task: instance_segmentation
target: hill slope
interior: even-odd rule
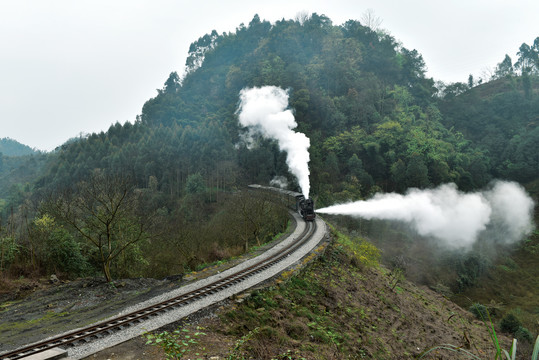
[[[26,145],[20,143],[15,140],[8,138],[2,138],[0,141],[0,153],[6,156],[19,156],[35,154],[36,151]]]
[[[114,229],[121,240],[127,229],[136,229],[142,214],[158,214],[164,225],[117,258],[111,269],[115,276],[165,276],[167,271],[183,272],[208,261],[216,261],[260,242],[259,223],[251,229],[239,225],[232,229],[232,219],[246,225],[249,211],[244,211],[245,220],[238,220],[237,208],[248,204],[235,190],[251,182],[266,183],[276,175],[287,176],[291,188],[297,187],[285,164],[285,157],[274,142],[258,138],[253,149],[241,141],[244,130],[238,125],[236,112],[239,90],[248,87],[274,85],[288,90],[299,129],[311,139],[311,191],[319,206],[345,200],[365,198],[379,191],[403,192],[409,187],[423,188],[454,181],[463,191],[483,187],[495,176],[529,182],[537,178],[538,92],[521,90],[519,76],[482,85],[458,95],[435,99],[434,81],[425,77],[425,64],[419,52],[404,48],[391,35],[374,31],[353,20],[336,27],[328,17],[313,14],[303,20],[284,20],[271,24],[255,16],[248,26],[241,25],[234,33],[209,33],[191,44],[185,77],[172,73],[156,96],[148,101],[135,124],[114,124],[107,131],[68,142],[48,157],[43,171],[28,160],[35,172],[28,174],[23,166],[13,166],[4,178],[14,182],[1,190],[0,210],[12,226],[0,228],[2,244],[11,249],[9,261],[1,263],[13,277],[47,275],[57,271],[67,276],[94,275],[101,269],[97,251],[85,238],[89,233],[78,233],[65,221],[51,218],[48,205],[85,187],[94,174],[113,178],[120,175],[129,181],[129,189],[141,199],[133,213]],[[427,293],[379,270],[366,270],[337,246],[327,251],[329,257],[313,266],[316,271],[291,281],[289,287],[253,300],[240,312],[229,315],[237,327],[225,330],[237,336],[252,336],[237,330],[244,321],[249,332],[255,329],[243,313],[263,324],[257,333],[258,345],[271,334],[291,348],[312,353],[312,349],[298,346],[300,339],[328,356],[336,349],[357,356],[386,356],[417,353],[413,342],[425,347],[436,345],[436,341],[453,341],[460,331],[451,324],[437,324],[453,338],[433,337],[431,343],[403,339],[404,332],[418,331],[423,338],[430,328],[412,316],[417,312],[426,312],[429,321],[450,320],[447,303],[435,311],[428,305],[438,302],[431,297],[424,304],[402,304],[403,298],[421,300]],[[261,212],[269,237],[283,225],[280,217],[272,215],[275,225]],[[301,314],[281,314],[287,322],[271,323],[280,314],[274,305],[295,311],[300,303]],[[69,259],[81,260],[76,273],[68,271]],[[371,314],[360,314],[362,303],[372,304]],[[92,218],[83,209],[73,223]],[[269,304],[266,298],[280,296],[284,299]],[[405,320],[407,325],[400,330],[391,326]],[[349,288],[349,296],[361,299],[361,304],[340,291]],[[389,324],[380,316],[385,305]],[[17,168],[26,178],[11,176]],[[304,299],[310,299],[316,308],[309,309]],[[390,332],[396,343],[385,344]],[[366,279],[378,284],[370,290]],[[408,309],[401,319],[400,307]],[[406,246],[416,240],[408,236]],[[354,274],[356,283],[345,275]]]
[[[428,289],[418,287],[377,264],[377,250],[365,241],[357,238],[352,240],[334,231],[333,241],[321,256],[298,274],[285,273],[268,289],[256,290],[219,309],[216,316],[197,320],[195,325],[180,325],[180,333],[189,336],[196,341],[180,347],[185,350],[184,357],[218,356],[226,358],[281,359],[410,359],[444,344],[451,344],[482,358],[494,358],[495,350],[485,325],[444,297]],[[137,356],[143,351],[149,359],[161,359],[163,352],[142,345],[143,341],[136,340],[96,355],[97,360],[110,358],[119,353]],[[428,359],[451,359],[468,358],[463,351],[436,349],[423,358]],[[500,335],[501,347],[508,348],[510,340]]]
[[[39,187],[50,188],[75,183],[86,178],[94,168],[130,174],[139,187],[147,187],[149,177],[155,177],[159,190],[181,197],[188,174],[200,173],[206,183],[225,183],[225,187],[251,183],[268,183],[275,175],[286,176],[294,188],[295,180],[288,172],[283,155],[272,141],[258,139],[253,150],[241,141],[242,130],[235,115],[240,89],[272,85],[289,90],[289,102],[294,111],[299,130],[311,139],[311,181],[320,203],[330,203],[337,197],[362,197],[381,189],[388,191],[403,191],[407,186],[424,187],[452,181],[467,189],[485,185],[490,177],[481,171],[488,169],[486,156],[474,146],[442,126],[440,113],[432,99],[434,81],[425,77],[425,64],[418,51],[405,49],[391,35],[375,32],[353,20],[336,27],[326,16],[313,14],[303,21],[284,20],[271,24],[255,16],[248,26],[241,26],[233,33],[218,34],[213,32],[202,37],[191,45],[184,78],[172,73],[156,97],[147,101],[136,124],[115,124],[105,133],[95,134],[63,147]]]
[[[478,148],[483,150],[488,158],[488,170],[494,177],[511,179],[524,183],[533,181],[539,178],[539,159],[536,152],[539,147],[539,77],[531,75],[527,76],[507,76],[472,88],[457,96],[445,96],[439,105],[443,117],[442,121],[447,128],[451,127],[463,133],[466,138],[474,142]],[[526,78],[529,83],[529,90],[525,91]]]

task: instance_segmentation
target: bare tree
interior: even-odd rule
[[[250,192],[248,193],[237,193],[231,201],[235,212],[234,215],[235,219],[229,223],[233,229],[244,242],[245,252],[249,247],[249,240],[255,240],[257,245],[261,244],[263,235],[272,232],[267,228],[273,224],[283,224],[287,218],[287,214],[286,210],[275,202],[275,198],[268,194],[262,193]]]
[[[111,263],[128,248],[141,241],[150,238],[150,229],[154,224],[154,216],[150,213],[143,211],[141,204],[141,193],[136,191],[126,177],[109,175],[97,169],[87,180],[77,184],[75,190],[66,191],[53,197],[47,202],[45,209],[55,217],[64,221],[77,231],[82,237],[95,246],[105,277],[108,282],[112,281],[111,270]]]
[[[491,67],[484,67],[481,72],[481,76],[480,77],[483,81],[487,82],[491,80],[495,79],[495,70]]]
[[[304,10],[297,13],[295,17],[295,21],[299,22],[302,25],[311,18],[308,12]]]
[[[376,16],[374,10],[370,8],[369,7],[362,15],[359,21],[363,24],[362,25],[370,28],[375,32],[379,30],[382,23],[383,22],[380,17]]]

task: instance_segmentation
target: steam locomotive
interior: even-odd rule
[[[302,218],[306,221],[314,221],[316,215],[314,209],[314,203],[313,199],[309,198],[305,198],[303,194],[300,193],[267,186],[263,186],[254,184],[248,186],[249,188],[269,191],[276,192],[281,199],[282,202],[287,206],[298,212]]]
[[[307,200],[302,194],[298,194],[300,195],[296,197],[297,201],[296,209],[306,222],[307,221],[314,221],[314,220],[316,216],[314,210],[314,202],[311,198],[307,198]]]

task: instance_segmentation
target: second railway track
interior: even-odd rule
[[[185,286],[177,290],[178,295],[172,295],[164,300],[150,300],[144,303],[140,309],[130,310],[123,314],[84,328],[76,330],[12,351],[0,355],[0,360],[12,360],[19,359],[57,347],[68,349],[70,357],[81,358],[92,354],[104,348],[115,345],[148,331],[153,330],[177,320],[212,304],[226,299],[274,276],[305,255],[322,240],[326,233],[325,224],[319,219],[313,222],[305,222],[295,214],[298,225],[293,233],[285,240],[275,246],[262,255],[244,262],[221,273]]]

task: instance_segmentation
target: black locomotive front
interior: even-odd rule
[[[309,221],[314,221],[315,217],[316,217],[314,209],[314,201],[310,198],[306,198],[302,195],[300,195],[296,197],[297,203],[297,210],[304,220]]]

